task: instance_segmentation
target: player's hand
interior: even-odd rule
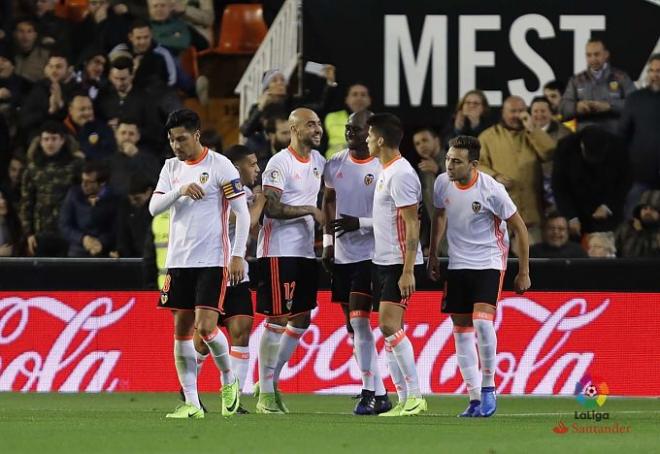
[[[314,207],[312,213],[311,213],[314,219],[319,225],[324,226],[325,222],[325,216],[322,210],[316,207]]]
[[[204,196],[204,191],[200,186],[195,183],[192,183],[185,185],[180,188],[180,194],[183,196],[187,196],[194,200],[201,200]]]
[[[402,298],[407,299],[414,293],[416,284],[415,282],[414,271],[404,271],[399,279],[398,284]]]
[[[437,281],[441,278],[440,266],[439,262],[438,257],[433,255],[429,255],[428,259],[427,268],[427,273],[429,277],[432,281]]]
[[[592,110],[598,112],[606,112],[610,110],[611,110],[611,106],[608,102],[604,101],[591,101],[589,105]]]
[[[332,276],[333,272],[334,260],[334,246],[327,246],[323,248],[322,257],[322,265],[328,274]]]
[[[29,235],[27,239],[27,247],[28,255],[33,256],[36,254],[36,248],[37,250],[38,243],[35,235]]]
[[[514,280],[514,289],[517,294],[522,294],[526,291],[531,287],[531,282],[530,277],[528,273],[518,273]]]
[[[243,257],[233,256],[232,255],[229,266],[230,281],[230,285],[236,285],[240,283],[244,278],[244,272]]]
[[[360,228],[360,218],[356,218],[355,216],[350,216],[347,214],[339,213],[340,218],[334,219],[330,222],[330,227],[335,234],[336,234],[338,238],[344,234],[349,232],[353,232]]]
[[[591,107],[589,102],[587,101],[578,101],[576,107],[577,113],[582,114],[590,113],[591,111]]]
[[[418,165],[419,170],[423,172],[427,172],[433,174],[433,175],[437,175],[440,169],[436,161],[432,159],[422,159]]]
[[[569,229],[570,235],[576,237],[580,237],[581,235],[581,224],[578,218],[572,218],[569,222]]]

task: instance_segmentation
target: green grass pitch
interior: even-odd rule
[[[429,396],[429,412],[423,416],[399,418],[357,417],[350,413],[355,402],[347,396],[285,395],[285,400],[292,413],[288,415],[246,415],[225,419],[219,413],[219,395],[205,393],[203,400],[210,411],[203,420],[167,420],[163,417],[177,405],[175,394],[34,394],[0,393],[0,452],[5,454],[22,453],[286,453],[427,453],[459,452],[480,453],[622,453],[626,454],[660,452],[660,399],[609,399],[600,410],[609,412],[609,421],[576,421],[574,413],[581,406],[572,398],[499,397],[497,415],[489,419],[460,419],[454,416],[465,408],[466,398],[454,396]],[[630,433],[575,433],[571,427],[575,423],[581,426],[629,426]],[[570,430],[561,436],[551,430],[561,420]],[[253,411],[255,400],[246,396],[242,401],[248,410]]]

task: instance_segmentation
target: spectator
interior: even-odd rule
[[[146,0],[112,0],[113,12],[118,15],[136,19],[148,20],[148,6]]]
[[[18,207],[20,202],[21,192],[21,185],[22,175],[25,169],[25,160],[23,156],[18,154],[15,154],[11,156],[8,166],[6,175],[0,183],[0,188],[5,196],[14,207]]]
[[[71,58],[74,57],[72,53],[71,24],[66,20],[55,15],[55,8],[56,0],[36,0],[34,12],[37,22],[37,27],[41,40],[41,44],[48,48],[55,49]]]
[[[128,194],[130,182],[135,175],[139,175],[154,186],[158,178],[161,166],[160,161],[151,153],[142,150],[138,144],[140,140],[140,131],[136,122],[132,119],[124,118],[119,121],[119,124],[115,132],[116,150],[109,159],[110,175],[110,180],[109,184],[113,193],[120,197],[124,197]]]
[[[23,232],[27,239],[27,253],[32,256],[64,256],[68,246],[59,233],[58,222],[61,205],[82,162],[74,156],[74,148],[63,127],[60,123],[49,121],[44,124],[40,136],[33,140],[28,153],[30,160],[23,175],[21,187],[21,203],[19,213]]]
[[[21,239],[20,222],[11,199],[0,189],[0,257],[19,256],[21,252],[20,243]]]
[[[470,90],[462,97],[458,103],[454,114],[450,120],[443,133],[444,147],[447,149],[450,140],[459,135],[466,135],[474,137],[478,137],[485,129],[492,125],[492,123],[489,118],[490,108],[485,94],[480,90]]]
[[[429,127],[425,127],[417,130],[413,135],[413,144],[416,151],[420,158],[420,162],[418,165],[422,187],[424,207],[429,220],[433,218],[434,207],[433,204],[433,189],[436,177],[441,173],[446,172],[445,163],[446,151],[442,148],[439,137],[436,131]]]
[[[210,129],[205,129],[200,132],[200,142],[202,146],[207,147],[212,150],[218,153],[223,154],[223,144],[222,137],[215,129],[209,128]]]
[[[562,124],[552,118],[551,104],[549,100],[543,97],[533,98],[530,108],[531,117],[535,127],[542,129],[550,136],[556,145],[563,138],[571,134],[570,130]],[[541,163],[543,178],[543,202],[545,212],[552,211],[556,208],[555,200],[552,191],[552,174],[553,162],[550,160]]]
[[[609,65],[609,53],[603,41],[596,38],[591,38],[586,45],[586,56],[588,69],[573,76],[569,81],[560,105],[560,112],[564,119],[576,118],[578,131],[590,125],[597,125],[610,132],[616,132],[618,120],[624,105],[624,101],[636,88],[626,73]]]
[[[80,68],[75,75],[79,88],[87,92],[87,93],[92,100],[95,100],[101,90],[107,82],[106,78],[107,74],[107,58],[104,52],[95,48],[87,48],[81,56]]]
[[[73,44],[75,54],[82,54],[85,49],[91,46],[100,49],[106,54],[117,45],[124,42],[129,32],[130,22],[130,15],[126,14],[118,14],[114,11],[118,5],[112,6],[110,0],[89,0],[88,7],[83,20],[79,23],[75,25],[75,33],[76,39]]]
[[[566,218],[555,211],[549,213],[544,220],[543,227],[543,241],[534,245],[530,248],[530,257],[541,258],[586,258],[587,254],[581,246],[574,242],[570,241],[568,227],[568,222]]]
[[[353,113],[368,109],[371,105],[371,99],[368,87],[361,83],[355,83],[349,86],[344,102],[347,108],[327,114],[324,121],[325,131],[328,141],[328,146],[325,154],[326,159],[330,159],[333,155],[347,147],[345,136],[345,128],[349,115]]]
[[[587,239],[588,251],[588,256],[594,258],[616,258],[616,248],[613,232],[596,232],[588,235]]]
[[[154,40],[171,52],[173,56],[177,56],[191,45],[191,35],[187,24],[180,18],[174,15],[173,4],[173,0],[148,0],[149,16]]]
[[[63,203],[59,220],[59,226],[63,236],[68,243],[68,257],[94,257],[107,256],[115,247],[118,200],[107,184],[108,177],[107,170],[101,162],[87,162],[83,167],[82,171],[81,184],[70,188]]]
[[[115,150],[115,146],[113,132],[105,123],[95,119],[94,111],[92,101],[86,92],[78,92],[73,95],[69,103],[68,110],[69,114],[64,122],[70,134],[74,136],[78,142],[80,149],[87,160],[97,160],[104,159],[112,155]]]
[[[549,134],[535,125],[526,110],[525,102],[518,96],[510,96],[503,104],[501,122],[485,130],[479,137],[482,146],[479,170],[492,176],[505,187],[518,209],[528,228],[531,245],[541,240],[540,226],[542,189],[541,178],[541,162],[551,159],[555,144]]]
[[[154,187],[154,183],[146,179],[141,174],[135,174],[131,177],[128,191],[128,195],[121,200],[119,205],[117,223],[117,229],[116,250],[110,255],[116,257],[142,257],[144,250],[147,233],[151,226],[152,217],[148,209],[148,203],[151,197]]]
[[[17,20],[14,26],[13,36],[14,40],[15,72],[19,75],[32,82],[35,82],[42,78],[44,69],[48,61],[50,53],[47,49],[38,44],[38,40],[37,23],[32,19],[24,18]]]
[[[18,110],[23,100],[28,94],[31,88],[31,82],[15,73],[14,58],[13,54],[8,46],[0,46],[0,115],[4,115],[10,125],[17,125]],[[13,137],[17,133],[11,130]]]
[[[215,12],[213,0],[173,0],[174,13],[181,15],[181,18],[190,26],[191,40],[191,44],[198,50],[202,50],[211,46],[213,42],[213,27],[215,19]]]
[[[553,117],[556,121],[561,121],[562,117],[559,111],[562,95],[565,89],[565,85],[557,80],[553,80],[546,83],[543,87],[543,96],[548,100],[550,104]]]
[[[620,226],[616,234],[616,246],[620,257],[660,257],[660,190],[650,190],[643,193],[638,205],[634,209],[633,219],[627,221]]]
[[[569,219],[569,227],[571,235],[578,237],[585,233],[613,231],[622,220],[623,202],[628,188],[627,167],[627,158],[625,150],[616,136],[596,126],[589,126],[575,134],[567,137],[559,143],[555,154],[552,185],[558,210]]]
[[[287,148],[289,146],[291,137],[291,131],[287,116],[283,113],[270,117],[266,125],[267,147],[266,152],[264,153],[257,152],[258,163],[259,169],[264,169],[270,158],[283,149]],[[259,183],[260,181],[261,173],[258,178]]]
[[[69,64],[67,57],[62,54],[53,52],[49,58],[43,70],[44,78],[35,83],[22,106],[19,118],[19,125],[22,132],[29,141],[39,132],[43,123],[47,120],[63,120],[66,116],[65,102],[76,89],[77,85],[73,73],[73,69]]]
[[[649,58],[647,75],[648,81],[647,87],[631,94],[626,100],[621,120],[620,131],[629,153],[631,169],[632,185],[627,197],[625,212],[626,219],[631,218],[633,209],[643,192],[650,189],[660,189],[660,53],[656,53]]]

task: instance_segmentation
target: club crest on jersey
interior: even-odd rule
[[[318,168],[314,167],[313,170],[313,174],[316,178],[320,178],[320,170]]]
[[[199,180],[201,184],[205,184],[208,180],[209,179],[209,175],[207,172],[203,172],[200,176]]]
[[[374,175],[370,173],[371,174],[367,174],[364,178],[364,182],[367,186],[371,184],[374,180]]]
[[[480,202],[476,201],[472,203],[472,209],[475,214],[479,213],[482,207]]]
[[[168,294],[164,292],[161,292],[160,301],[162,305],[165,305],[167,303],[168,299]]]

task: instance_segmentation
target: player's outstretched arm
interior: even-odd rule
[[[231,210],[235,215],[236,219],[234,240],[232,248],[232,256],[229,268],[230,276],[232,285],[239,283],[243,280],[244,274],[243,262],[247,247],[247,243],[249,235],[250,225],[250,213],[247,204],[245,195],[240,195],[229,199]]]
[[[444,208],[435,208],[431,225],[427,271],[430,279],[434,281],[438,280],[440,277],[440,271],[438,259],[438,251],[440,243],[446,231],[446,213]]]
[[[523,220],[518,212],[517,212],[507,220],[508,228],[514,232],[516,240],[518,244],[518,250],[519,266],[518,273],[514,281],[514,289],[518,294],[522,294],[531,287],[531,282],[529,272],[529,247],[528,232]]]
[[[271,187],[264,187],[264,194],[266,199],[265,212],[268,217],[275,219],[291,219],[311,215],[320,225],[324,225],[324,221],[323,212],[315,206],[294,206],[285,204],[281,202],[281,191]]]
[[[398,282],[400,289],[402,298],[409,298],[415,290],[416,284],[414,274],[414,267],[419,241],[419,231],[418,204],[400,208],[400,212],[405,228],[405,251],[403,269],[401,277]]]

